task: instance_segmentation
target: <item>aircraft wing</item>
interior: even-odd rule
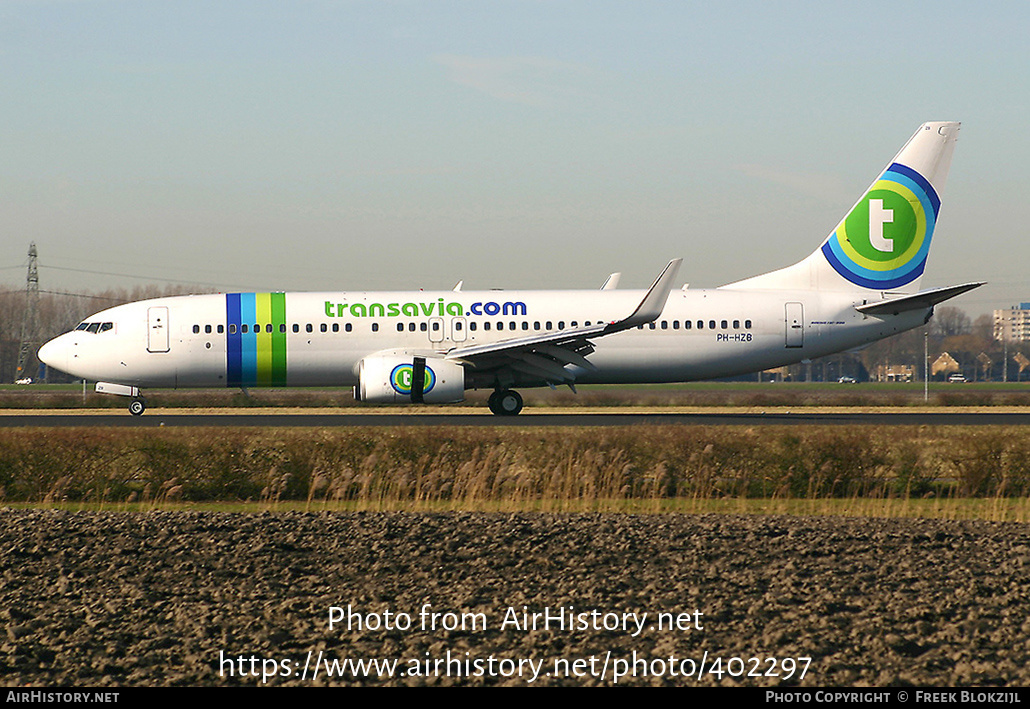
[[[927,290],[896,298],[890,298],[862,305],[856,306],[856,310],[868,315],[896,315],[902,312],[929,308],[939,303],[962,294],[983,285],[983,281],[953,286]]]
[[[500,369],[506,367],[530,376],[539,378],[549,383],[572,383],[576,377],[564,367],[571,364],[592,370],[597,368],[585,358],[595,350],[590,340],[651,322],[659,317],[667,301],[682,258],[670,261],[633,312],[621,320],[581,327],[453,349],[445,355],[445,359],[462,362],[478,369]]]

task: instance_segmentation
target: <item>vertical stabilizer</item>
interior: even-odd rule
[[[792,266],[725,286],[729,288],[774,289],[868,290],[908,293],[916,292],[924,270],[941,203],[940,198],[947,176],[960,124],[956,122],[930,122],[922,125],[815,252],[800,262]]]

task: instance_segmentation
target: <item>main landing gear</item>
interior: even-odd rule
[[[519,393],[513,390],[505,390],[493,391],[488,400],[488,405],[491,412],[496,415],[501,416],[514,416],[520,413],[523,407],[523,400]]]
[[[146,408],[146,401],[141,397],[134,397],[131,401],[128,407],[129,412],[134,416],[139,416],[143,414]]]

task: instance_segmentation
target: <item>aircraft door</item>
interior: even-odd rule
[[[161,353],[170,351],[169,350],[168,308],[166,306],[148,307],[148,330],[147,351],[153,353]]]
[[[431,343],[439,343],[443,341],[444,337],[444,322],[442,317],[431,317],[429,320],[429,339]]]
[[[785,346],[789,348],[803,347],[804,329],[803,303],[792,302],[785,304]]]

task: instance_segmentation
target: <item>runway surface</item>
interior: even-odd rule
[[[991,426],[996,425],[1021,426],[1030,425],[1030,413],[993,412],[804,413],[555,413],[525,414],[514,417],[499,417],[487,414],[411,414],[357,413],[353,414],[299,413],[179,413],[167,415],[151,411],[139,417],[119,412],[107,414],[82,413],[16,414],[0,414],[0,427],[130,427],[137,428],[160,427],[379,427],[396,426],[547,427],[600,427],[646,425],[692,425],[745,426],[768,425],[873,425]]]

